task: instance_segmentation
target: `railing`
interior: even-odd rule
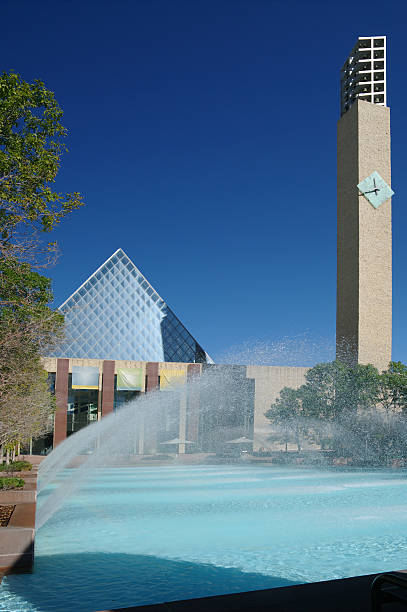
[[[407,606],[407,574],[397,573],[390,572],[392,573],[386,573],[376,576],[371,585],[371,594],[372,612],[381,612],[383,604],[394,602],[398,602]]]

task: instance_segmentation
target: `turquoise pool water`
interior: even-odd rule
[[[333,471],[243,466],[199,466],[195,467],[157,467],[97,469],[37,533],[35,570],[33,574],[6,576],[0,589],[0,609],[12,612],[55,611],[94,611],[135,605],[287,585],[404,568],[407,564],[407,473],[403,471]],[[49,487],[39,497],[40,505],[53,488]]]

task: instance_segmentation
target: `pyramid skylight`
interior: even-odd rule
[[[83,283],[58,309],[65,315],[65,339],[57,349],[52,352],[50,356],[65,358],[102,359],[141,361],[200,362],[212,362],[209,357],[128,257],[121,248],[119,249]]]

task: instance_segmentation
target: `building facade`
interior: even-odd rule
[[[177,453],[216,452],[224,451],[228,443],[243,436],[252,441],[250,449],[276,450],[286,448],[277,438],[269,440],[273,430],[265,414],[284,386],[296,388],[305,382],[305,375],[309,368],[293,367],[224,365],[189,363],[53,358],[44,358],[43,362],[56,397],[56,408],[53,433],[34,445],[34,452],[47,453],[71,435],[90,424],[116,412],[135,400],[145,398],[152,392],[160,393],[164,399],[147,406],[146,417],[137,426],[137,438],[134,442],[134,453],[142,455],[156,454],[164,451]],[[164,402],[171,406],[171,414],[154,414],[154,404],[161,410]],[[178,440],[167,446],[165,441]],[[131,406],[138,411],[137,402]]]
[[[342,68],[341,93],[341,117],[338,123],[337,142],[337,319],[336,331],[337,359],[353,363],[373,364],[380,370],[387,368],[391,358],[392,328],[392,251],[391,206],[390,110],[386,105],[386,37],[361,37]]]
[[[171,410],[164,408],[161,415],[150,414],[138,426],[134,454],[155,454],[165,451],[178,453],[217,452],[228,447],[224,444],[244,436],[252,441],[252,449],[269,448],[270,424],[264,415],[278,395],[283,386],[298,386],[303,383],[307,368],[289,368],[228,365],[216,365],[122,249],[118,249],[60,306],[66,322],[66,339],[44,361],[51,387],[55,393],[57,406],[53,433],[33,445],[34,452],[48,452],[68,437],[89,424],[115,412],[137,399],[144,399],[150,392],[171,390],[174,380],[179,386],[179,397],[171,398]],[[191,384],[191,378],[206,381],[201,384]],[[181,440],[166,447],[165,440]]]

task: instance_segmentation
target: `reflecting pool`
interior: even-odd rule
[[[5,577],[0,590],[0,611],[93,611],[136,605],[288,585],[405,568],[407,563],[407,472],[402,470],[384,471],[296,469],[243,465],[95,469],[36,534],[35,573]],[[38,496],[40,506],[55,486],[54,482]],[[59,478],[67,478],[68,470]]]

